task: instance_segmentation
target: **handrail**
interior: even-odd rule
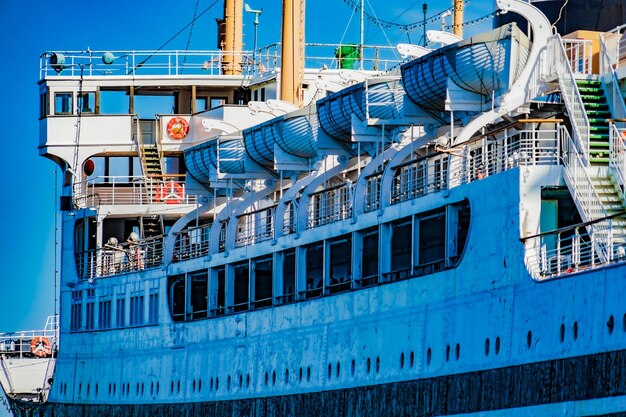
[[[548,236],[556,234],[574,230],[578,228],[592,225],[600,223],[607,220],[612,219],[623,216],[626,216],[626,211],[620,211],[620,212],[609,215],[603,218],[597,219],[591,221],[583,222],[572,225],[559,228],[549,231],[536,234],[520,238],[521,243],[531,239]]]
[[[576,81],[560,36],[556,34],[548,40],[548,57],[552,57],[552,70],[556,71],[558,81],[564,102],[569,113],[575,142],[579,150],[583,156],[584,166],[588,166],[589,156],[589,144],[590,124],[577,86]]]
[[[624,144],[624,140],[626,133],[626,128],[618,129],[616,125],[613,122],[609,123],[610,129],[609,131],[610,137],[609,168],[611,168],[612,173],[620,192],[622,200],[626,200],[626,145]]]
[[[618,80],[614,68],[613,63],[608,52],[604,35],[600,36],[600,51],[601,73],[610,108],[612,117],[618,119],[622,119],[626,118],[626,106],[624,102],[624,98],[619,88]]]

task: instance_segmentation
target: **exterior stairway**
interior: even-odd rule
[[[603,173],[589,176],[598,196],[608,216],[617,214],[626,210],[624,204],[612,178],[607,169],[600,169]],[[619,216],[612,219],[613,235],[613,241],[615,245],[622,245],[626,243],[626,216]]]
[[[582,99],[586,113],[588,117],[590,127],[589,136],[589,160],[591,165],[607,166],[609,162],[609,128],[607,119],[612,118],[601,81],[591,80],[577,80],[576,83]]]

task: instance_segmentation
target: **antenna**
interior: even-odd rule
[[[256,10],[251,8],[248,3],[244,3],[244,8],[245,12],[252,13],[256,14],[255,15],[254,26],[254,38],[253,59],[253,63],[256,63],[257,41],[258,27],[259,21],[259,17],[262,13],[263,9]]]

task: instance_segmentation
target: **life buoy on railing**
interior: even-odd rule
[[[167,132],[169,137],[176,140],[181,140],[186,137],[189,131],[189,124],[187,120],[182,117],[176,116],[170,119],[167,125]]]
[[[163,202],[167,204],[177,204],[181,203],[184,197],[184,190],[182,186],[178,183],[172,180],[171,180],[157,186],[155,194],[155,202]]]
[[[35,356],[43,358],[50,356],[52,351],[52,347],[50,342],[48,338],[42,336],[38,336],[31,340],[31,353]]]

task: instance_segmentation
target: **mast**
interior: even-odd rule
[[[241,63],[242,59],[243,41],[243,0],[225,0],[224,7],[224,20],[219,23],[223,25],[223,39],[221,47],[224,53],[223,60],[223,73],[226,75],[237,75],[242,73],[242,67]]]
[[[281,48],[281,75],[280,89],[281,99],[295,104],[301,107],[301,89],[303,74],[304,50],[304,0],[283,0],[283,12]]]
[[[454,5],[453,10],[454,8],[453,23],[453,33],[461,38],[463,35],[463,20],[464,0],[454,0]]]

